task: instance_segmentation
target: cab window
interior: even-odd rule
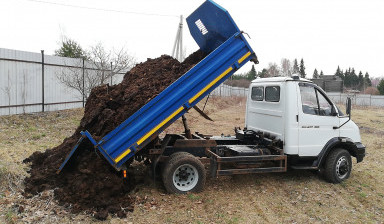
[[[300,90],[302,102],[302,107],[303,113],[315,115],[326,116],[331,116],[332,114],[332,104],[327,100],[323,94],[312,86],[300,86]]]
[[[278,86],[269,86],[265,88],[265,101],[270,102],[279,102],[280,98],[280,87]]]
[[[261,86],[257,87],[252,87],[251,99],[255,101],[263,101],[264,97],[264,87],[260,87]]]
[[[320,91],[316,90],[318,98],[319,104],[319,114],[322,116],[331,116],[332,114],[332,106],[325,97]]]

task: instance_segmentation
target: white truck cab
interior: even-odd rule
[[[246,120],[246,129],[266,134],[276,139],[280,139],[283,143],[284,154],[288,156],[288,166],[297,169],[309,169],[324,170],[326,178],[331,182],[338,183],[349,177],[352,168],[351,155],[357,158],[357,162],[361,162],[365,155],[365,147],[362,143],[358,126],[350,119],[350,116],[345,116],[334,103],[330,100],[322,89],[309,80],[294,76],[293,78],[289,77],[258,78],[250,83],[249,94],[247,99]]]

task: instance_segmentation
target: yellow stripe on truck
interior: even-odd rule
[[[232,67],[230,67],[226,70],[210,83],[203,89],[199,92],[193,97],[189,100],[189,103],[192,103],[194,101],[210,88],[221,79],[231,71],[232,71]]]
[[[241,64],[247,57],[251,55],[251,52],[250,51],[248,52],[238,60],[238,63]]]
[[[140,145],[142,143],[155,132],[159,129],[165,124],[173,118],[185,108],[183,107],[181,107],[179,108],[168,117],[164,120],[158,125],[149,132],[144,136],[137,142],[137,145]]]
[[[114,160],[115,162],[116,163],[117,163],[132,151],[129,149],[127,150],[121,154]]]
[[[164,120],[158,125],[144,136],[137,142],[137,145],[139,145],[142,143],[155,132],[165,124],[173,118],[180,112],[183,110],[183,107],[181,107],[178,109],[168,117]],[[128,149],[117,157],[114,161],[117,163],[132,151],[129,149]]]

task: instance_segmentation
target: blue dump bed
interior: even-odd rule
[[[88,137],[95,146],[111,165],[118,169],[128,160],[144,147],[167,127],[180,117],[234,73],[238,69],[247,62],[252,59],[257,62],[256,56],[239,29],[227,11],[212,1],[207,0],[187,18],[187,21],[190,32],[202,51],[210,54],[206,57],[139,110],[116,128],[105,136],[97,143],[87,131],[83,132],[83,137],[70,153],[60,168],[58,172],[62,169],[72,155],[83,138]]]

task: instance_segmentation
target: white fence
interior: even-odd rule
[[[215,89],[211,92],[211,95],[218,96],[226,96],[224,97],[231,96],[244,96],[244,97],[248,95],[248,88],[238,87],[234,87],[223,84],[221,84]]]
[[[352,104],[362,106],[367,106],[384,107],[384,96],[382,95],[378,95],[358,94],[354,94],[338,93],[330,92],[326,94],[328,95],[328,96],[333,102],[338,103],[345,104],[347,97],[351,97],[352,103]]]
[[[82,59],[67,58],[54,56],[45,55],[43,53],[34,53],[0,48],[0,115],[5,115],[36,112],[61,110],[65,109],[78,108],[84,106],[84,100],[82,94],[77,91],[66,86],[57,79],[57,74],[76,71],[80,73],[84,71],[88,74],[98,71],[87,62],[83,63]],[[119,73],[113,76],[113,80],[108,80],[114,84],[121,82],[123,75]]]
[[[352,100],[352,104],[362,106],[369,106],[384,107],[384,96],[382,95],[378,95],[356,94],[351,94],[332,92],[327,93],[327,94],[332,101],[336,103],[340,103],[343,104],[346,102],[346,98],[349,96]],[[216,88],[211,94],[211,95],[218,96],[247,96],[248,94],[248,88],[236,87],[229,86],[224,84],[222,84]]]
[[[66,86],[58,80],[57,74],[74,71],[75,70],[80,73],[86,71],[87,73],[98,72],[87,62],[83,63],[82,59],[76,59],[45,55],[43,53],[36,53],[5,49],[0,48],[0,115],[5,115],[36,112],[61,110],[81,107],[85,104],[82,94],[77,91]],[[384,96],[366,95],[350,95],[352,99],[353,104],[365,106],[373,106],[384,107]],[[215,89],[211,94],[217,96],[248,96],[248,88],[234,87],[222,84]],[[335,103],[344,103],[348,95],[339,93],[328,93],[328,95]],[[113,75],[113,80],[108,80],[114,84],[121,82],[123,77],[123,73]]]

